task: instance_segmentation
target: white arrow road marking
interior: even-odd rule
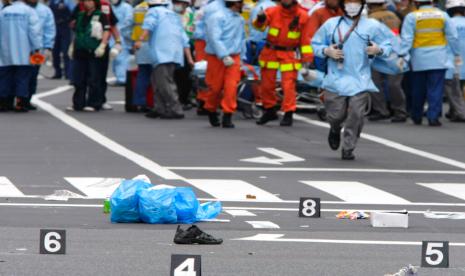
[[[84,177],[65,177],[65,180],[75,187],[90,198],[106,198],[111,196],[114,191],[120,184],[123,179],[121,178],[106,178]]]
[[[247,223],[251,224],[253,228],[258,229],[278,229],[280,228],[279,225],[276,224],[270,221],[244,221]]]
[[[25,195],[18,189],[16,187],[8,178],[1,176],[0,179],[0,197],[24,197]]]
[[[270,154],[278,157],[280,157],[276,159],[272,159],[268,157],[262,156],[251,158],[243,159],[239,160],[245,162],[262,163],[265,164],[282,165],[282,163],[289,162],[298,162],[305,161],[305,159],[299,157],[280,150],[273,148],[256,148],[259,150]]]
[[[244,181],[238,180],[210,179],[188,179],[188,183],[205,192],[210,194],[216,198],[222,201],[231,201],[237,200],[254,201],[258,201],[279,202],[283,200],[274,195],[251,184]],[[256,199],[247,199],[247,195],[252,195],[256,197]]]
[[[368,185],[359,182],[351,181],[299,181],[303,183],[330,194],[343,200],[347,202],[356,203],[383,204],[407,204],[412,202],[392,194]]]
[[[350,240],[328,239],[296,239],[282,238],[285,234],[259,234],[249,237],[234,239],[232,240],[249,241],[258,241],[281,242],[290,242],[313,243],[318,243],[341,244],[347,244],[370,245],[413,245],[417,246],[422,245],[422,241],[392,241],[370,240]],[[451,242],[453,243],[449,243],[450,246],[465,246],[465,243]]]
[[[434,190],[443,193],[460,199],[465,200],[465,183],[417,183],[417,184]]]

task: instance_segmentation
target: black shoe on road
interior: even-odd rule
[[[220,244],[224,241],[219,238],[215,238],[199,229],[196,225],[192,225],[192,226],[185,230],[184,230],[178,225],[174,239],[174,244],[207,244],[211,245]]]
[[[263,114],[256,123],[256,124],[261,125],[263,125],[269,122],[269,121],[273,121],[278,119],[278,116],[275,109],[273,108],[268,108],[270,109],[265,109],[265,111]]]
[[[220,121],[218,117],[218,113],[216,112],[208,112],[208,116],[209,122],[212,127],[219,127],[220,125]]]
[[[147,112],[145,115],[145,117],[153,119],[158,118],[162,115],[161,114],[155,111],[149,111],[151,112]]]
[[[336,150],[339,148],[340,144],[340,129],[338,130],[331,128],[329,132],[328,139],[328,143],[330,147],[332,150]]]
[[[428,120],[429,126],[435,127],[439,127],[442,126],[442,123],[437,119],[433,120],[429,120],[429,122]]]
[[[230,113],[225,113],[223,114],[222,123],[222,127],[225,128],[234,128],[235,126],[232,122],[232,114]]]
[[[355,155],[353,154],[353,150],[348,150],[342,149],[342,157],[341,155],[342,160],[353,160],[355,159]]]
[[[293,122],[293,112],[286,112],[283,118],[280,123],[280,126],[292,126]]]
[[[389,119],[391,117],[388,115],[383,115],[379,113],[375,113],[373,114],[368,116],[368,120],[371,121],[377,121]]]
[[[403,123],[407,121],[407,118],[404,116],[399,115],[395,115],[391,118],[391,122],[394,123]]]

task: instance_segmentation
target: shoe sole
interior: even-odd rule
[[[223,242],[207,242],[200,240],[192,239],[186,240],[182,239],[180,240],[174,240],[174,243],[177,244],[196,244],[209,245],[213,245],[220,244]]]

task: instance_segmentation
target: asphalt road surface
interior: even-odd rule
[[[299,114],[292,128],[279,127],[277,121],[260,127],[238,115],[234,119],[236,129],[211,128],[205,117],[198,117],[193,110],[187,112],[184,120],[150,120],[139,114],[124,113],[124,88],[110,87],[107,97],[114,110],[95,113],[76,113],[63,111],[71,102],[72,89],[66,82],[42,79],[39,83],[39,92],[34,101],[40,110],[26,114],[0,113],[0,275],[169,275],[172,254],[200,254],[202,275],[383,275],[396,272],[402,267],[411,264],[418,267],[418,275],[465,275],[465,220],[424,218],[425,210],[444,212],[465,212],[465,125],[447,122],[440,128],[385,122],[367,123],[356,151],[356,161],[341,161],[339,152],[331,151],[326,143],[328,127],[313,114]],[[103,212],[103,199],[114,190],[120,179],[133,177],[140,174],[146,174],[153,183],[193,187],[198,197],[204,200],[219,199],[223,204],[223,211],[216,222],[199,222],[200,229],[225,240],[222,245],[174,245],[173,241],[176,225],[112,224]],[[410,211],[408,228],[373,228],[368,220],[338,220],[335,215],[342,210],[405,210]],[[422,241],[449,241],[449,268],[421,268]],[[39,255],[39,229],[66,229],[66,255]],[[298,216],[299,201],[301,197],[321,198],[321,218],[303,218]],[[83,197],[66,201],[52,201],[43,199],[58,190],[67,190]],[[247,195],[254,195],[257,199],[247,199]]]

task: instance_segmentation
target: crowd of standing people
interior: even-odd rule
[[[465,0],[447,0],[441,3],[430,0],[304,0],[259,0],[250,5],[240,0],[148,0],[128,3],[123,0],[50,0],[47,4],[32,0],[3,0],[0,9],[0,111],[26,112],[35,109],[30,100],[36,89],[40,65],[33,62],[35,55],[53,59],[54,79],[67,78],[75,87],[71,105],[66,110],[94,112],[113,108],[106,103],[107,75],[110,63],[116,79],[114,85],[126,85],[131,67],[131,56],[135,55],[134,62],[137,66],[137,76],[132,104],[148,118],[183,119],[184,111],[196,104],[198,115],[206,115],[212,127],[234,128],[233,115],[237,108],[237,88],[241,78],[241,68],[245,64],[259,67],[260,83],[252,87],[255,103],[263,108],[263,115],[255,122],[260,126],[279,119],[279,108],[283,115],[279,125],[285,127],[292,126],[297,106],[297,82],[300,77],[321,91],[330,128],[327,140],[332,150],[342,147],[341,154],[343,160],[353,160],[358,138],[363,128],[365,115],[370,121],[389,120],[393,123],[404,123],[409,118],[418,126],[426,116],[429,126],[438,127],[443,113],[451,122],[465,122],[464,82],[465,78]],[[207,61],[205,80],[208,87],[194,89],[190,75],[195,62]],[[149,107],[146,95],[149,87],[154,89],[154,108]],[[442,111],[444,95],[449,105],[447,113]],[[282,99],[275,93],[278,86],[282,89]]]

